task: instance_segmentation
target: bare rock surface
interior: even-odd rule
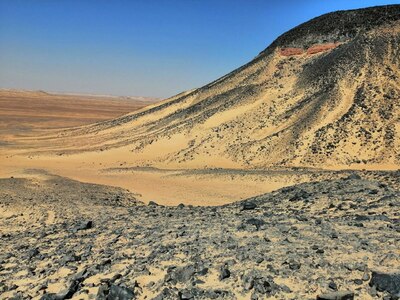
[[[0,252],[0,299],[267,299],[384,299],[396,299],[398,295],[400,256],[400,197],[398,172],[381,172],[375,181],[360,173],[344,178],[299,184],[237,203],[216,207],[197,207],[181,205],[174,207],[156,205],[155,201],[148,206],[136,200],[134,195],[119,188],[83,183],[45,173],[31,179],[12,178],[0,180],[1,239]]]

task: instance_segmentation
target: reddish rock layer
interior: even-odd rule
[[[328,43],[324,44],[318,44],[314,45],[307,49],[307,54],[309,54],[309,55],[318,53],[330,50],[331,49],[333,49],[339,46],[341,44],[339,43]]]
[[[299,55],[303,54],[304,50],[301,48],[283,48],[281,49],[280,50],[280,55],[285,56],[290,56]]]
[[[281,48],[279,51],[280,55],[288,57],[292,56],[301,55],[305,53],[309,55],[327,51],[335,48],[339,46],[341,44],[339,43],[327,43],[323,44],[316,44],[310,47],[306,50],[299,48],[290,47],[286,48]]]

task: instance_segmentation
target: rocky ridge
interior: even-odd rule
[[[43,180],[13,178],[0,180],[0,207],[3,216],[0,220],[1,235],[0,268],[0,298],[7,299],[266,299],[398,299],[400,254],[399,172],[384,172],[375,175],[376,181],[355,173],[345,178],[300,184],[232,204],[216,207],[197,207],[181,205],[174,207],[160,206],[154,201],[146,205],[135,200],[134,195],[117,188],[86,184],[47,174]],[[72,187],[77,194],[69,193]]]

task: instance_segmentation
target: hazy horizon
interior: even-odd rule
[[[281,34],[297,25],[319,15],[332,11],[388,4],[399,4],[400,1],[357,0],[353,1],[340,0],[333,3],[323,3],[319,1],[253,1],[250,6],[247,1],[159,1],[155,2],[135,1],[86,1],[41,1],[40,4],[27,1],[0,1],[0,88],[48,91],[52,92],[130,96],[142,96],[166,98],[186,90],[199,87],[222,76],[249,61]]]

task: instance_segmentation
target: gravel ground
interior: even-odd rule
[[[0,299],[276,299],[398,299],[400,289],[400,209],[399,172],[379,173],[376,181],[361,173],[355,173],[346,178],[299,184],[237,203],[216,207],[198,207],[188,206],[164,207],[153,202],[146,205],[136,200],[133,194],[119,188],[83,183],[39,172],[40,177],[0,179]]]

